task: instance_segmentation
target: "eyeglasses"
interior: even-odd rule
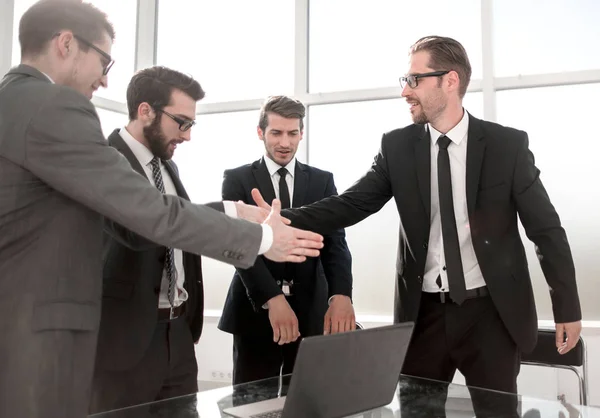
[[[85,45],[91,48],[103,57],[107,61],[103,65],[103,76],[106,76],[113,65],[115,61],[113,60],[111,56],[85,39],[76,34],[72,35],[79,41]]]
[[[177,123],[179,124],[179,130],[183,132],[185,132],[192,128],[196,123],[194,120],[184,119],[171,114],[170,113],[166,111],[161,109],[157,109],[156,112],[161,112],[166,115]]]
[[[421,78],[442,76],[449,73],[451,70],[446,70],[444,71],[437,71],[426,73],[418,74],[414,74],[406,76],[400,77],[400,84],[403,89],[408,84],[409,87],[413,89],[418,86],[418,80]]]

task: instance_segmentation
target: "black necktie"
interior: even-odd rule
[[[172,248],[166,248],[165,263],[164,267],[167,274],[168,286],[167,297],[172,307],[174,303],[174,293],[176,277],[176,273],[174,261],[174,252]],[[165,194],[164,186],[158,158],[154,157],[151,161],[152,172],[154,181],[157,188],[161,193]]]
[[[286,178],[288,171],[286,168],[282,167],[276,172],[280,175],[279,186],[279,195],[282,209],[290,208],[291,207],[289,190],[287,185]]]
[[[456,303],[460,305],[466,298],[466,290],[458,236],[453,201],[451,176],[449,156],[447,148],[451,142],[449,138],[444,135],[438,139],[439,152],[437,157],[439,200],[443,242],[447,273],[449,284],[450,298]]]

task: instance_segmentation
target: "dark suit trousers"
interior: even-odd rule
[[[440,303],[438,297],[423,292],[419,312],[412,338],[403,367],[402,374],[447,382],[451,382],[457,369],[465,376],[467,386],[478,387],[512,393],[517,391],[516,381],[520,366],[520,357],[518,349],[501,320],[497,311],[489,296],[466,300],[461,306],[451,303]],[[487,394],[475,389],[470,391],[474,409],[477,417],[516,416],[517,401],[515,396],[504,396],[497,393]],[[424,416],[444,417],[447,392],[447,386],[441,385],[438,391],[429,394],[428,411],[423,411]],[[410,388],[406,388],[400,396],[403,409],[410,410],[411,403]]]
[[[233,350],[233,385],[279,376],[283,364],[283,374],[288,374],[292,373],[293,368],[298,349],[300,338],[296,341],[288,344],[279,345],[273,341],[272,335],[260,334],[262,335],[234,335]]]
[[[95,370],[91,409],[91,413],[127,407],[197,392],[197,375],[198,371],[192,335],[187,320],[183,316],[171,321],[157,322],[151,343],[141,361],[128,370],[117,371]]]

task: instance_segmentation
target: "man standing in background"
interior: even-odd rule
[[[233,334],[233,384],[239,384],[292,372],[299,344],[298,337],[355,330],[355,316],[351,300],[352,288],[351,258],[343,229],[332,232],[325,238],[321,256],[296,265],[289,263],[274,263],[260,256],[250,269],[238,268],[234,275],[219,324],[219,329]],[[257,132],[266,149],[264,157],[252,163],[225,172],[222,190],[222,199],[253,203],[251,190],[257,187],[269,200],[276,197],[281,200],[283,208],[303,206],[337,193],[332,174],[297,161],[296,153],[303,134],[304,104],[287,96],[273,96],[266,100],[261,110]]]

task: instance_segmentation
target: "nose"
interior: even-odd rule
[[[100,80],[100,84],[103,88],[107,88],[108,86],[108,79],[107,75],[103,75]]]
[[[191,130],[192,130],[191,128],[186,131],[182,132],[181,133],[181,139],[186,142],[191,140]]]
[[[279,143],[280,146],[286,148],[290,145],[290,139],[288,135],[287,134],[283,134],[285,135],[282,135],[280,140]]]
[[[408,84],[407,82],[402,90],[401,95],[402,98],[407,98],[405,97],[409,96],[412,91],[412,90]]]

